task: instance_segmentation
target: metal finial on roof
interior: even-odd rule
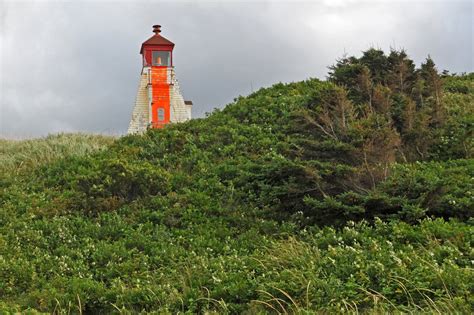
[[[161,25],[153,25],[153,31],[156,35],[157,34],[161,32]]]

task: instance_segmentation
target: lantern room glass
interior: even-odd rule
[[[170,52],[168,51],[153,51],[152,54],[152,65],[155,66],[170,66]]]

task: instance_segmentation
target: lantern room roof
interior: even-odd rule
[[[159,25],[154,25],[153,28],[154,35],[144,42],[143,42],[140,50],[140,54],[141,54],[143,53],[143,49],[145,45],[149,45],[166,46],[173,48],[175,44],[169,40],[164,37],[160,35],[161,30],[161,26]]]

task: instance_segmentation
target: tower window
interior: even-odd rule
[[[158,121],[164,121],[165,119],[165,110],[163,108],[159,108],[157,112],[158,116]]]
[[[153,51],[152,54],[152,65],[155,66],[170,66],[170,52],[168,51]]]

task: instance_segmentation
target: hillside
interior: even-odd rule
[[[382,52],[371,48],[360,57],[344,58],[331,67],[328,81],[314,79],[264,88],[211,113],[208,117],[117,139],[71,135],[14,143],[2,140],[0,190],[0,312],[31,311],[65,313],[155,312],[222,313],[299,312],[356,312],[373,313],[390,312],[469,313],[473,308],[473,263],[474,161],[474,74],[462,75],[439,74],[430,57],[418,69],[403,51]]]

